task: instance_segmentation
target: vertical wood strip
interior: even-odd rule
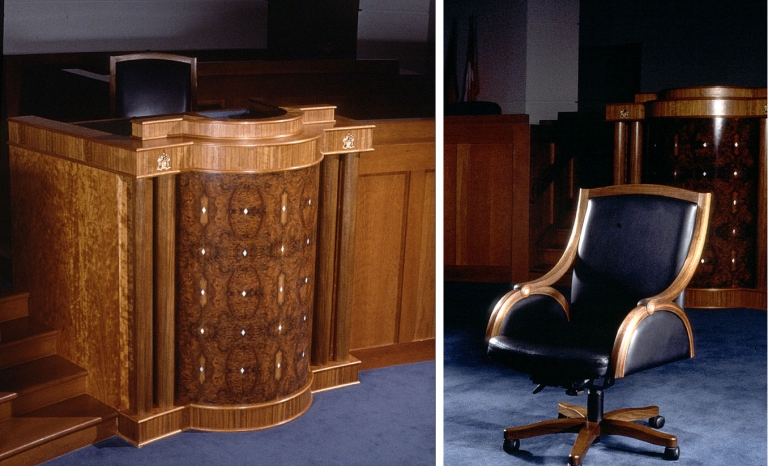
[[[768,177],[768,126],[765,118],[760,119],[760,140],[759,159],[758,161],[759,167],[758,200],[757,245],[757,270],[756,279],[757,287],[765,289],[767,279],[766,266],[768,259],[766,251],[766,244],[768,241],[768,234],[766,233],[767,223],[766,213],[768,209],[767,193],[768,189],[766,185]]]
[[[530,202],[524,202],[530,195],[531,151],[530,140],[530,125],[514,125],[514,134],[511,152],[512,156],[513,182],[511,187],[512,197],[510,201],[512,209],[512,221],[510,227],[510,235],[508,239],[510,246],[510,262],[512,267],[510,281],[518,283],[527,281],[530,268],[529,235]],[[516,200],[524,200],[517,203]]]
[[[633,121],[631,124],[629,148],[630,169],[629,177],[630,183],[637,184],[641,183],[642,173],[642,125],[640,121]]]
[[[618,185],[626,183],[626,168],[627,138],[627,122],[618,121],[615,123],[614,142],[614,184]]]
[[[349,357],[352,315],[354,267],[354,253],[357,187],[359,168],[359,153],[349,153],[342,156],[341,221],[339,235],[339,245],[336,308],[336,321],[334,338],[333,361],[344,361]]]
[[[128,410],[134,404],[131,366],[133,342],[133,289],[133,263],[132,259],[134,251],[132,242],[133,204],[133,180],[116,175],[116,201],[118,232],[118,274],[119,330],[120,398],[119,411]]]
[[[174,382],[175,366],[174,362],[175,334],[175,183],[176,179],[175,174],[156,178],[154,191],[155,231],[154,237],[155,259],[155,319],[154,323],[155,353],[155,402],[159,408],[168,408],[174,405]]]
[[[468,263],[467,250],[467,233],[468,209],[469,194],[467,191],[469,187],[471,146],[468,144],[458,144],[457,150],[456,187],[456,256],[455,265],[465,265]]]
[[[132,409],[139,415],[145,415],[151,413],[153,401],[153,242],[153,181],[149,179],[136,179],[135,184],[136,202],[134,208],[134,239],[135,245],[134,268],[134,309],[133,386]]]
[[[327,364],[331,355],[332,330],[334,306],[334,292],[337,238],[337,224],[339,204],[340,160],[338,155],[326,155],[321,165],[320,198],[318,217],[319,226],[318,231],[317,269],[315,308],[313,317],[311,365],[322,366]]]

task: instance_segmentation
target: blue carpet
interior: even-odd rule
[[[283,425],[252,432],[218,433],[189,431],[137,448],[116,437],[47,462],[45,466],[86,465],[369,465],[435,465],[435,361],[430,361],[359,372],[361,384],[315,394],[310,409],[300,417]]]
[[[658,405],[667,422],[662,431],[677,435],[681,453],[679,461],[669,464],[662,459],[663,448],[630,439],[606,436],[588,451],[583,464],[621,466],[677,464],[682,465],[766,465],[766,311],[743,309],[704,310],[689,309],[688,314],[693,326],[696,354],[694,358],[638,373],[617,381],[615,386],[605,391],[605,411],[634,406]],[[557,417],[557,402],[564,401],[584,405],[587,397],[568,397],[562,389],[548,388],[536,395],[531,394],[534,386],[527,377],[488,361],[484,356],[484,331],[490,303],[507,288],[500,285],[446,283],[445,288],[444,378],[444,465],[481,465],[494,464],[565,465],[576,434],[560,434],[522,440],[519,452],[511,456],[502,451],[503,428],[523,425]]]

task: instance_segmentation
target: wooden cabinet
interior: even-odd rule
[[[444,202],[444,247],[445,279],[450,280],[467,280],[519,282],[528,280],[529,262],[530,131],[527,115],[500,115],[492,116],[445,117],[444,164],[445,181]]]
[[[350,351],[364,362],[362,367],[374,367],[400,361],[434,359],[435,330],[435,158],[434,119],[376,121],[375,151],[360,155],[357,189],[356,230],[354,253]]]

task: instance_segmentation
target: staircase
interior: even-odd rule
[[[0,292],[0,466],[23,465],[34,465],[116,435],[117,429],[117,410],[86,394],[86,379],[87,371],[57,354],[58,331],[52,329],[28,316],[28,293]]]
[[[562,222],[552,225],[536,240],[536,244],[532,251],[531,262],[532,266],[529,273],[530,279],[539,278],[551,270],[559,260],[563,254],[570,237],[572,225],[567,226]],[[569,272],[554,284],[558,286],[571,286],[571,273]]]

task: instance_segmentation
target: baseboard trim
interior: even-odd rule
[[[367,370],[390,366],[424,361],[435,360],[435,338],[430,339],[362,349],[353,350],[349,353],[362,362],[358,370]]]

